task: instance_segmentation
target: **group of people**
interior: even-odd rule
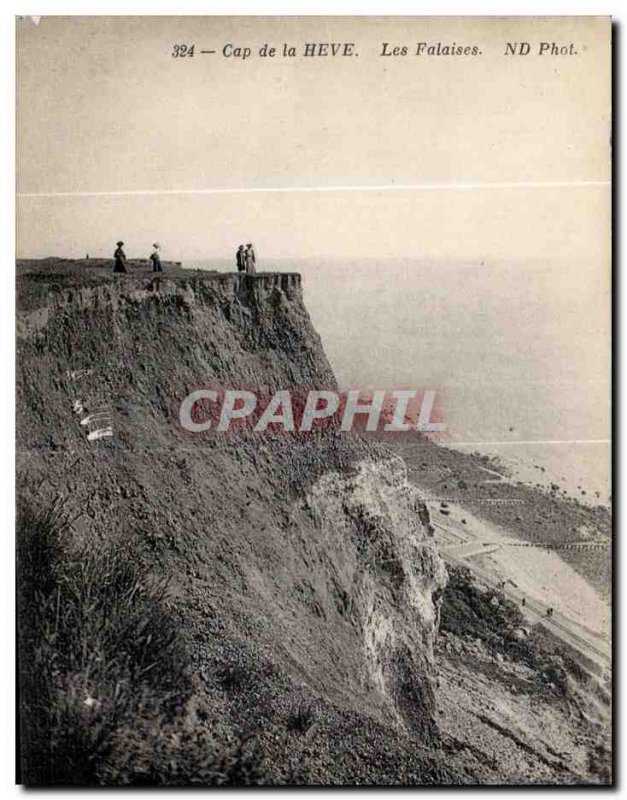
[[[113,273],[126,273],[127,271],[126,266],[127,258],[123,250],[124,242],[119,240],[116,244],[116,249],[114,253],[114,264]],[[152,272],[162,272],[163,268],[161,263],[160,248],[161,250],[159,243],[153,243],[153,250],[149,257],[149,258],[152,263]]]
[[[240,244],[236,252],[236,263],[238,272],[244,272],[248,274],[256,274],[256,258],[252,243],[248,243],[247,245]]]
[[[237,269],[239,273],[256,274],[256,258],[252,242],[245,245],[241,244],[236,251],[236,259]],[[114,273],[127,273],[126,267],[127,258],[123,249],[124,245],[123,241],[116,242],[116,249],[114,253]],[[159,243],[153,243],[153,250],[149,257],[152,264],[152,272],[162,272],[163,268],[161,262],[160,247]]]

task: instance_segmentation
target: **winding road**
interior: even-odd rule
[[[554,609],[547,615],[549,605],[536,597],[530,597],[528,593],[521,591],[512,579],[498,581],[493,574],[470,559],[474,557],[492,554],[505,547],[522,547],[533,546],[533,543],[521,542],[484,541],[473,537],[468,529],[449,517],[439,515],[437,521],[433,521],[436,516],[437,509],[431,508],[432,523],[436,531],[436,537],[439,541],[441,555],[448,563],[465,566],[481,577],[484,582],[501,592],[519,607],[521,611],[533,621],[541,624],[558,638],[582,655],[588,668],[597,675],[601,675],[609,668],[611,656],[611,646],[606,637],[571,619]],[[592,547],[601,545],[591,542],[575,542],[566,544]],[[537,547],[548,549],[547,544],[541,543]]]

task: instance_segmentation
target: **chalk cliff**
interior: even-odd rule
[[[202,274],[171,270],[157,280],[138,271],[116,279],[99,268],[60,263],[43,273],[26,263],[18,273],[18,360],[17,365],[18,485],[20,502],[32,517],[63,505],[63,558],[80,560],[89,549],[113,544],[120,556],[139,560],[151,576],[168,579],[164,602],[184,644],[184,663],[180,665],[188,689],[178,711],[195,735],[221,736],[230,742],[256,740],[266,780],[308,782],[431,782],[451,776],[430,749],[436,736],[433,678],[433,644],[445,571],[432,540],[425,506],[406,478],[403,461],[379,447],[331,426],[313,434],[255,433],[243,427],[228,433],[189,434],[178,424],[179,403],[190,391],[204,385],[263,390],[329,388],[336,382],[305,307],[298,274],[269,274],[247,279],[231,274]],[[150,746],[153,756],[129,748],[119,775],[101,756],[94,781],[177,780],[153,763],[160,747],[168,757],[183,746],[179,736]],[[72,702],[89,706],[91,714],[104,714],[107,702],[80,672],[72,676]],[[302,733],[314,719],[325,744],[309,752]],[[107,752],[116,752],[114,730]],[[162,725],[167,727],[168,713],[160,709]]]

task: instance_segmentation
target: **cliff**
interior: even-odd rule
[[[171,263],[156,279],[142,262],[131,262],[129,275],[112,276],[108,262],[51,260],[17,264],[17,513],[21,779],[29,785],[318,785],[502,783],[608,783],[611,779],[611,675],[589,675],[581,649],[573,649],[504,594],[482,566],[453,567],[449,583],[433,537],[426,497],[436,529],[496,539],[506,531],[524,541],[560,542],[582,528],[594,530],[601,544],[609,534],[607,513],[504,480],[497,493],[515,502],[485,509],[475,501],[498,491],[485,483],[486,458],[457,453],[420,438],[390,440],[341,432],[333,421],[307,433],[255,432],[245,423],[225,432],[189,433],[179,422],[180,401],[197,388],[247,389],[268,397],[283,388],[303,392],[336,387],[334,376],[307,312],[298,274],[237,275],[183,270]],[[608,553],[571,560],[582,577],[603,584]]]
[[[205,385],[273,391],[333,387],[336,381],[305,308],[298,274],[270,274],[253,277],[169,270],[156,280],[136,264],[129,275],[115,278],[98,265],[54,262],[41,269],[26,262],[18,271],[18,355],[17,364],[18,498],[25,541],[56,525],[54,574],[58,606],[77,602],[66,565],[92,564],[93,552],[106,554],[86,570],[104,594],[129,560],[141,566],[144,583],[168,581],[159,598],[184,655],[157,681],[161,666],[133,672],[132,665],[112,683],[104,672],[99,686],[83,661],[56,672],[51,691],[76,724],[106,729],[106,745],[86,744],[91,766],[76,782],[243,782],[244,747],[253,739],[260,775],[250,782],[432,782],[455,777],[435,753],[433,644],[445,571],[432,540],[425,506],[406,478],[403,462],[378,446],[329,426],[313,434],[255,433],[245,427],[223,434],[193,435],[182,429],[177,418],[180,401],[191,391]],[[27,783],[46,782],[38,735],[26,722],[24,764]],[[190,736],[206,756],[210,741],[236,755],[209,772],[181,766],[192,759]],[[105,726],[127,680],[132,698],[150,689],[152,700],[129,715],[120,708]],[[36,718],[29,679],[23,681],[23,716]],[[117,658],[112,643],[95,633],[103,660]],[[41,724],[62,738],[65,716]],[[179,694],[174,710],[168,706],[174,672]],[[24,660],[40,646],[29,639],[23,646]],[[309,749],[310,726],[317,726],[317,746]],[[27,622],[30,597],[22,599],[23,625]],[[136,745],[116,744],[122,736]],[[102,611],[105,627],[111,611]]]

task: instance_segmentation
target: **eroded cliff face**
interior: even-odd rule
[[[406,479],[403,462],[357,437],[329,427],[315,434],[255,433],[244,428],[225,434],[192,435],[181,429],[177,419],[179,403],[192,390],[206,384],[267,390],[334,387],[335,379],[304,306],[298,278],[274,276],[244,282],[236,276],[187,277],[183,274],[152,281],[149,276],[87,281],[79,277],[55,291],[41,292],[41,278],[23,276],[18,326],[18,463],[20,496],[31,506],[42,508],[62,498],[71,522],[71,547],[105,539],[135,544],[154,573],[169,578],[169,599],[188,643],[196,696],[205,709],[193,724],[269,730],[297,697],[299,703],[314,703],[353,720],[352,725],[383,725],[427,743],[435,735],[432,651],[440,590],[446,574],[433,542],[424,505]],[[252,673],[242,684],[222,677],[243,659]],[[110,426],[111,435],[89,436]]]
[[[445,570],[422,520],[424,507],[417,491],[407,480],[405,464],[399,459],[358,462],[350,474],[325,473],[307,494],[307,501],[320,527],[323,546],[329,555],[337,587],[349,606],[351,615],[363,640],[365,686],[379,695],[393,714],[411,729],[428,731],[431,720],[426,710],[433,708],[433,692],[430,679],[432,673],[433,645],[437,620],[436,593],[445,586]]]

